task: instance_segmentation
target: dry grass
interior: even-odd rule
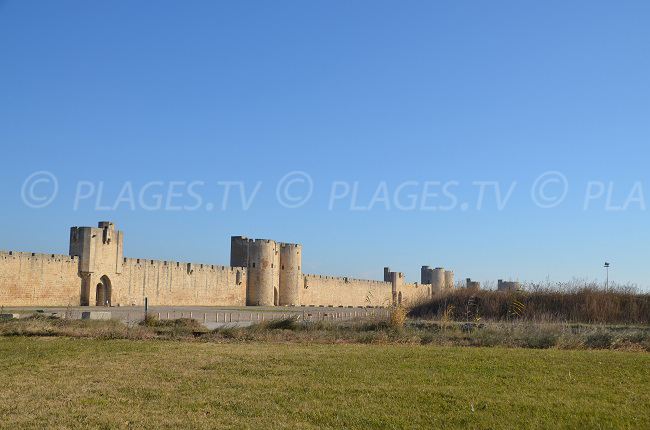
[[[51,318],[41,316],[0,322],[0,336],[58,337],[79,337],[103,339],[158,340],[179,340],[189,342],[211,342],[215,343],[252,342],[312,343],[329,344],[406,344],[411,345],[426,344],[446,346],[496,346],[512,348],[597,349],[610,349],[634,351],[650,351],[650,328],[646,327],[575,324],[542,324],[526,321],[517,321],[509,323],[455,322],[450,321],[432,322],[413,322],[404,320],[404,310],[396,309],[389,317],[340,322],[323,321],[313,322],[302,322],[292,318],[264,322],[247,327],[225,327],[210,331],[193,319],[184,319],[160,321],[150,319],[130,328],[118,320],[102,321],[70,320]]]
[[[414,307],[409,313],[409,317],[440,320],[451,305],[453,312],[446,317],[458,321],[467,321],[468,303],[473,303],[473,312],[480,315],[483,320],[498,321],[510,321],[522,319],[530,321],[545,322],[650,325],[650,294],[639,294],[629,291],[614,290],[606,291],[597,288],[587,287],[566,291],[544,290],[511,293],[492,291],[476,291],[461,289],[440,293],[428,302]]]
[[[215,330],[199,339],[214,342],[267,342],[337,344],[344,343],[426,345],[465,347],[494,347],[548,349],[608,349],[626,351],[650,352],[650,327],[623,327],[613,326],[519,323],[505,324],[449,323],[445,326],[438,323],[407,323],[400,327],[391,328],[387,321],[335,323],[330,322],[300,323],[293,322],[290,328],[280,329],[270,329],[266,326],[253,326],[245,328],[226,328]]]
[[[160,321],[155,324],[144,322],[139,325],[131,327],[116,319],[106,320],[93,320],[65,319],[37,314],[16,320],[8,320],[0,321],[0,336],[32,336],[47,337],[52,336],[83,337],[103,339],[130,339],[137,340],[152,339],[164,337],[171,338],[191,337],[195,331],[200,329],[205,331],[199,323],[194,320],[185,319]]]

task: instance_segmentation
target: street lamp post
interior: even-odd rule
[[[606,291],[608,291],[608,272],[610,264],[607,261],[606,263],[605,261],[604,266],[606,269]]]

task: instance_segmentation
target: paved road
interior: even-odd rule
[[[157,318],[162,319],[193,318],[209,327],[213,326],[234,325],[243,326],[258,322],[292,317],[302,320],[314,321],[321,320],[337,320],[341,321],[374,316],[384,316],[388,315],[389,310],[385,308],[354,308],[332,307],[204,307],[157,306],[149,308],[149,313]],[[82,312],[95,311],[110,312],[112,318],[117,318],[129,322],[135,322],[141,320],[144,316],[144,307],[138,307],[13,307],[2,312],[7,313],[18,313],[22,315],[27,315],[39,310],[48,313],[54,313],[69,318],[81,318]]]

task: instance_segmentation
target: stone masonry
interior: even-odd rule
[[[142,306],[146,296],[152,306],[289,306],[312,305],[337,306],[387,306],[412,303],[453,287],[453,272],[441,268],[431,269],[427,266],[422,267],[421,283],[405,283],[403,273],[384,268],[384,281],[378,281],[308,274],[302,272],[302,245],[278,242],[266,239],[251,239],[241,236],[231,237],[231,266],[225,266],[133,258],[124,258],[122,254],[123,232],[116,230],[113,222],[99,222],[97,227],[71,227],[69,255],[41,254],[24,252],[0,251],[0,306]]]

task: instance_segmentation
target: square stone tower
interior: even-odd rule
[[[69,255],[79,257],[79,275],[82,281],[81,290],[81,305],[110,306],[112,302],[112,279],[122,273],[123,259],[122,255],[123,233],[114,229],[114,222],[103,221],[98,223],[98,227],[72,227],[70,231],[70,240]]]

